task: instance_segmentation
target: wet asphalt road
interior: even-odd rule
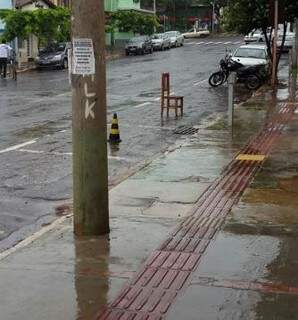
[[[72,194],[71,185],[71,95],[67,72],[59,70],[40,71],[21,74],[16,84],[10,79],[0,81],[0,251],[13,245],[18,241],[56,218],[55,208],[69,200]],[[226,48],[232,49],[241,44],[241,38],[216,38],[201,40],[187,40],[184,47],[143,56],[127,57],[107,63],[108,89],[108,124],[114,112],[118,113],[122,142],[117,150],[109,150],[109,173],[111,184],[130,170],[150,159],[182,138],[173,133],[174,129],[183,125],[199,125],[215,118],[218,114],[227,111],[227,90],[225,86],[215,89],[209,87],[207,80],[210,74],[217,69],[218,61],[225,53]],[[161,72],[171,72],[171,91],[185,96],[185,117],[176,119],[173,114],[161,123],[160,114],[160,76]]]

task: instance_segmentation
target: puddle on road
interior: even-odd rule
[[[226,230],[238,234],[263,234],[275,236],[287,235],[298,238],[298,214],[297,210],[298,206],[298,175],[284,178],[267,176],[265,171],[256,178],[256,179],[249,189],[246,190],[239,204],[233,209],[226,226]]]
[[[64,130],[69,129],[69,125],[65,125],[65,122],[69,121],[71,119],[66,119],[69,117],[63,117],[65,118],[58,120],[60,121],[49,121],[39,125],[32,126],[32,127],[21,130],[15,132],[15,136],[20,137],[26,139],[34,138],[49,134],[51,135],[56,133],[60,130]]]
[[[298,195],[297,197],[298,189],[298,176],[293,176],[295,177],[282,179],[280,178],[264,178],[265,189],[253,189],[254,185],[249,190],[243,197],[243,201],[249,203],[263,203],[275,205],[284,206],[294,207],[298,208]],[[258,181],[257,184],[262,182]]]

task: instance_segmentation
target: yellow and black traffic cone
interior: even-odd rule
[[[111,143],[119,143],[121,142],[120,135],[119,127],[118,122],[117,114],[115,113],[114,112],[112,123],[110,132],[109,141]]]

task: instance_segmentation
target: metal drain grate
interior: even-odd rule
[[[187,135],[191,135],[196,133],[200,130],[197,128],[184,126],[180,126],[182,127],[179,127],[174,130],[174,134]]]

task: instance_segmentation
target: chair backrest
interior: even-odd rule
[[[162,91],[162,97],[170,96],[170,74],[168,73],[162,73],[161,89]]]

